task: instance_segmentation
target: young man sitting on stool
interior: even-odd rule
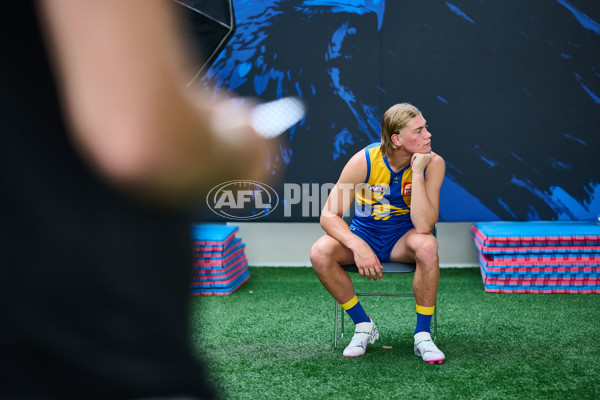
[[[368,343],[373,343],[379,336],[376,326],[366,314],[356,296],[351,279],[340,265],[355,263],[361,276],[375,280],[383,278],[381,262],[398,262],[417,263],[413,281],[413,291],[416,299],[417,323],[414,334],[416,354],[429,363],[442,363],[446,357],[431,340],[430,324],[436,302],[439,280],[438,242],[431,232],[438,219],[440,189],[445,175],[445,163],[442,157],[431,151],[431,136],[422,113],[411,104],[403,103],[390,107],[383,116],[381,130],[381,143],[374,143],[355,154],[345,166],[323,209],[319,222],[326,233],[311,248],[311,263],[324,287],[343,307],[356,325],[354,337],[343,353],[347,358],[364,355]],[[341,218],[349,208],[355,197],[355,214],[350,227]]]

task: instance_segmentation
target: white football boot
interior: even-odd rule
[[[423,360],[431,364],[437,363],[441,364],[445,360],[445,356],[443,352],[439,350],[431,338],[431,334],[428,332],[420,332],[414,335],[415,340],[414,345],[414,349],[415,355],[422,357]]]
[[[379,337],[379,333],[377,328],[373,322],[364,322],[356,325],[354,335],[350,343],[343,352],[344,357],[357,357],[365,354],[366,350],[367,344],[373,344]]]

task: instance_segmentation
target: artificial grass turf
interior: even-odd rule
[[[333,350],[333,300],[322,286],[311,268],[282,268],[250,267],[250,280],[229,296],[205,296],[192,298],[192,321],[195,335],[193,345],[210,370],[212,381],[226,399],[600,399],[600,296],[596,294],[517,294],[485,293],[478,268],[442,269],[438,299],[438,338],[436,343],[447,356],[443,364],[429,365],[413,354],[413,333],[416,320],[414,298],[364,297],[359,299],[380,330],[380,339],[368,347],[366,355],[356,358],[344,358],[341,353],[353,334],[352,321],[346,316],[346,335],[337,350]],[[384,281],[373,282],[354,274],[353,278],[357,291],[411,291],[411,274],[386,276]]]

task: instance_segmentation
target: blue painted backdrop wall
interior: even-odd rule
[[[447,161],[447,175],[441,191],[441,221],[520,220],[595,220],[600,211],[600,2],[595,0],[457,0],[447,1],[399,0],[234,0],[238,30],[202,81],[244,95],[269,100],[289,95],[303,97],[310,109],[305,119],[287,134],[283,146],[266,163],[277,179],[281,199],[283,182],[334,183],[346,161],[368,143],[379,140],[381,115],[390,105],[407,100],[421,109],[433,135],[433,149]],[[266,220],[287,221],[280,206]],[[297,221],[317,220],[293,215]]]

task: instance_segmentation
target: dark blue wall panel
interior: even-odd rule
[[[522,220],[595,220],[600,210],[600,2],[595,0],[506,0],[498,1],[348,0],[344,1],[290,0],[234,1],[238,29],[203,80],[240,94],[269,100],[295,94],[305,100],[310,110],[305,119],[287,134],[279,152],[267,160],[281,201],[285,200],[284,184],[334,183],[348,158],[367,144],[379,140],[381,115],[390,105],[407,100],[421,109],[433,133],[433,149],[447,161],[447,172],[441,195],[441,221]],[[313,221],[317,218],[295,210],[286,216],[284,203],[259,221]]]

